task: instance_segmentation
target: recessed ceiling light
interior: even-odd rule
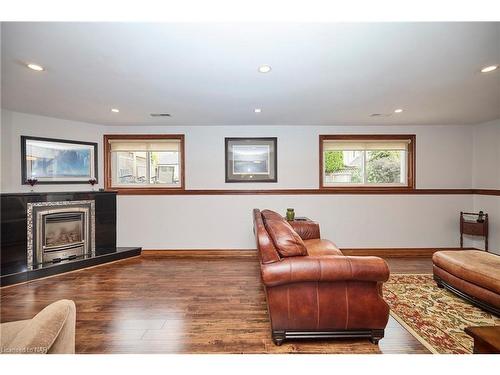
[[[257,113],[261,113],[263,111],[259,108],[257,108],[253,110],[255,111],[253,112]]]
[[[497,65],[490,65],[492,66],[488,66],[481,69],[482,74],[483,73],[486,73],[491,72],[495,70],[500,66]]]
[[[41,66],[36,64],[30,63],[26,65],[28,66],[27,67],[33,70],[38,71],[42,71],[45,69]]]
[[[272,70],[271,66],[267,65],[261,65],[260,67],[259,65],[258,71],[261,73],[267,73],[271,71]]]
[[[115,113],[119,113],[120,112],[119,109],[115,108],[111,109],[111,111]]]
[[[403,112],[403,109],[398,109],[394,110],[395,113],[399,113]]]

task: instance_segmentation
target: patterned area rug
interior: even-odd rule
[[[433,353],[446,354],[459,354],[472,353],[473,339],[465,333],[464,329],[469,326],[481,326],[500,325],[500,318],[482,310],[465,301],[447,290],[438,288],[433,280],[433,276],[428,274],[397,274],[391,276],[388,282],[384,283],[384,297],[391,309],[391,315],[400,323],[416,338]]]

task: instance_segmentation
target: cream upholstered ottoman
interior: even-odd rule
[[[472,303],[496,315],[500,315],[500,256],[483,251],[475,250],[461,250],[457,251],[439,251],[433,254],[433,274],[438,286],[444,287]]]

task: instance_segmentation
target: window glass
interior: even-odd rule
[[[323,186],[408,186],[408,166],[409,160],[408,156],[410,139],[384,140],[362,139],[358,136],[353,136],[353,140],[345,136],[338,140],[328,138],[336,136],[322,136],[326,138],[322,142],[322,162]]]
[[[181,175],[182,171],[181,158],[181,139],[143,139],[139,138],[135,139],[118,139],[112,138],[108,140],[110,145],[111,171],[111,178],[112,188],[127,187],[181,187]]]

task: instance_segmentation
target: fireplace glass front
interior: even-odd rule
[[[85,247],[84,229],[85,225],[85,213],[81,212],[69,212],[67,213],[58,213],[48,214],[43,216],[42,231],[43,262],[51,261],[58,259],[72,258],[83,254]]]
[[[70,201],[66,202],[44,202],[28,204],[28,268],[41,267],[55,263],[74,259],[81,256],[93,256],[95,249],[94,227],[95,223],[95,207],[93,201]]]

